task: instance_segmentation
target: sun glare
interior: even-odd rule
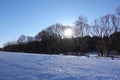
[[[64,37],[67,38],[72,38],[73,34],[73,33],[72,29],[68,28],[69,29],[65,29],[64,33]]]

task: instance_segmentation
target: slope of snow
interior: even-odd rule
[[[103,58],[88,58],[84,57],[68,56],[47,55],[33,54],[18,53],[14,53],[0,52],[0,80],[120,80],[120,60],[116,59],[117,60],[112,60],[108,58],[107,59]]]

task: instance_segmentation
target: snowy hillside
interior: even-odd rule
[[[14,53],[0,52],[0,80],[120,80],[120,61],[119,59],[113,60],[106,58],[108,59],[102,58],[92,58],[82,57],[68,56],[46,55],[32,54],[18,53]]]

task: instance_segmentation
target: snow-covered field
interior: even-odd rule
[[[20,53],[14,53],[0,52],[0,80],[120,80],[120,60],[118,59],[113,60],[108,58],[99,58],[91,57],[93,58],[71,56],[55,55],[30,54]]]

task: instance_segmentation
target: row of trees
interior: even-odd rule
[[[75,55],[79,55],[79,53],[83,53],[84,54],[85,52],[96,51],[96,49],[99,53],[99,56],[110,56],[111,51],[115,51],[119,52],[120,50],[120,46],[119,42],[120,38],[120,8],[118,8],[117,11],[118,15],[110,14],[108,14],[104,16],[100,17],[100,18],[95,20],[93,25],[89,25],[87,22],[87,18],[83,17],[84,16],[79,16],[78,20],[75,21],[74,26],[65,26],[61,24],[57,23],[58,24],[54,24],[41,31],[34,37],[30,37],[22,35],[19,38],[16,42],[8,42],[6,45],[5,43],[4,50],[7,51],[16,51],[27,52],[46,53],[53,54],[57,54],[61,53],[68,54],[71,52],[72,52],[71,54]],[[72,38],[65,38],[64,36],[64,32],[66,28],[70,28],[73,32],[73,34]]]

